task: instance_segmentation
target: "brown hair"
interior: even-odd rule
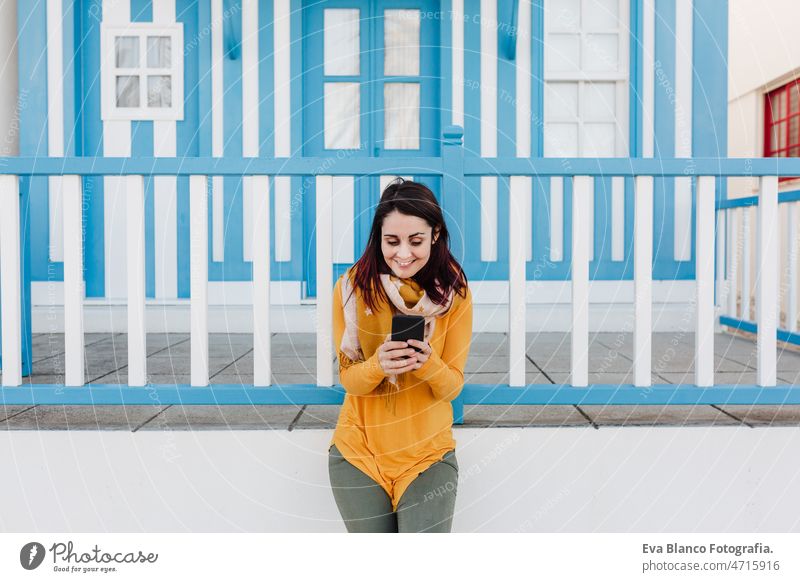
[[[382,226],[386,216],[394,211],[424,219],[439,236],[432,245],[429,260],[412,278],[424,289],[431,301],[440,305],[444,304],[451,291],[466,297],[467,282],[466,273],[449,250],[449,235],[441,208],[432,191],[423,184],[398,178],[386,187],[377,206],[366,248],[352,269],[354,290],[358,288],[366,305],[376,312],[381,301],[389,302],[380,280],[380,274],[392,274],[391,268],[386,264],[381,247]]]

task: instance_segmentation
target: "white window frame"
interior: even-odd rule
[[[101,120],[184,120],[184,96],[183,23],[168,24],[132,23],[121,25],[108,25],[101,22]],[[147,75],[169,74],[171,78],[171,107],[147,107]],[[150,68],[146,66],[147,36],[165,36],[171,38],[171,53],[172,62],[169,68]],[[139,77],[140,107],[116,107],[116,78],[117,74],[122,75],[126,74]],[[121,36],[133,36],[139,38],[139,68],[116,68],[115,39]]]
[[[556,123],[561,122],[577,123],[578,131],[578,157],[584,157],[583,125],[594,120],[584,120],[581,116],[585,83],[604,82],[615,82],[615,115],[616,119],[615,150],[616,157],[629,157],[629,102],[630,68],[629,48],[630,38],[630,0],[618,0],[619,27],[612,29],[593,28],[588,31],[583,25],[583,19],[581,19],[581,26],[577,32],[573,29],[552,27],[549,19],[545,18],[543,46],[546,52],[550,33],[561,33],[578,34],[580,38],[580,46],[583,51],[585,36],[597,34],[618,34],[618,70],[614,72],[588,72],[583,70],[569,72],[548,70],[546,54],[544,60],[544,99],[547,95],[546,85],[551,82],[572,82],[578,84],[578,119],[546,119],[547,106],[542,113],[545,129],[550,122]],[[544,0],[548,3],[555,3],[560,0]],[[581,0],[581,11],[584,3],[588,0]]]

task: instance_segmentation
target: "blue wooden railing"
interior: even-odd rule
[[[791,249],[798,244],[798,232],[797,217],[789,207],[787,213],[788,232],[786,238],[786,246],[788,253],[787,262],[794,261],[794,270],[791,264],[788,269],[788,284],[786,290],[790,297],[787,318],[788,329],[779,327],[776,332],[778,341],[800,346],[800,334],[797,330],[797,295],[796,278],[797,258],[792,256]],[[736,258],[735,249],[729,248],[732,213],[733,209],[745,209],[759,206],[758,195],[718,201],[716,208],[718,215],[723,214],[722,224],[726,234],[726,248],[723,252],[727,284],[730,277],[738,278],[738,265],[732,265]],[[737,298],[737,285],[729,285],[728,293],[733,293],[727,307],[723,306],[724,313],[720,314],[719,321],[721,325],[754,334],[758,334],[758,323],[749,317],[749,293],[742,293],[742,316],[738,315]],[[787,205],[800,202],[800,190],[778,193],[778,203]],[[741,245],[745,255],[750,253],[750,241],[747,233],[742,233],[743,241]],[[791,301],[795,302],[792,309]],[[781,226],[776,224],[776,229]]]
[[[606,385],[587,383],[588,310],[581,311],[580,300],[588,304],[588,242],[580,228],[573,228],[572,280],[573,284],[572,383],[553,385],[524,384],[524,317],[519,318],[520,308],[524,314],[524,249],[520,216],[510,215],[510,235],[509,345],[510,384],[467,384],[453,404],[455,422],[463,420],[463,404],[515,405],[598,404],[800,404],[800,386],[775,386],[775,333],[759,338],[760,365],[758,385],[713,385],[713,342],[696,341],[696,384],[650,385],[650,295],[652,247],[639,242],[652,238],[652,177],[697,176],[698,222],[698,333],[707,338],[713,323],[714,210],[750,202],[716,201],[715,181],[734,176],[760,176],[768,187],[764,199],[778,204],[777,176],[800,175],[800,159],[780,158],[758,159],[575,159],[484,158],[466,155],[461,143],[462,128],[452,127],[445,130],[441,157],[349,158],[234,159],[224,158],[0,158],[0,176],[82,176],[159,175],[203,177],[211,175],[236,176],[312,175],[321,167],[327,175],[396,175],[437,176],[442,177],[442,202],[449,216],[463,217],[464,178],[470,176],[512,176],[511,197],[515,196],[514,177],[560,176],[574,179],[573,213],[575,221],[585,220],[584,204],[594,177],[627,176],[636,178],[637,226],[645,236],[636,236],[637,295],[636,384]],[[94,405],[170,404],[219,405],[244,404],[341,404],[345,393],[341,385],[330,386],[323,356],[333,355],[332,347],[318,341],[318,384],[253,386],[231,385],[22,385],[16,368],[10,381],[4,369],[0,401],[4,405],[63,404]],[[0,204],[10,199],[9,181],[0,182]],[[20,342],[10,344],[15,359],[21,358]],[[321,320],[325,333],[329,335],[330,321]],[[5,329],[21,330],[19,320]],[[329,289],[321,284],[319,298]],[[1,224],[15,226],[5,218]],[[706,292],[710,281],[713,293]]]

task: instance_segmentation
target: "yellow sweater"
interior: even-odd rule
[[[340,278],[335,285],[333,301],[333,327],[335,347],[338,354],[340,381],[346,393],[331,443],[335,445],[347,460],[382,486],[390,497],[395,511],[405,490],[416,477],[456,447],[452,432],[453,413],[451,402],[462,390],[464,379],[463,372],[471,342],[472,326],[472,298],[468,289],[465,297],[456,294],[449,310],[438,318],[430,343],[433,352],[427,362],[417,370],[399,375],[397,381],[399,388],[394,413],[386,408],[383,396],[374,391],[385,377],[377,358],[377,349],[391,332],[392,308],[385,303],[376,314],[367,309],[359,293],[355,293],[359,340],[366,362],[355,363],[339,350],[345,327]],[[414,306],[424,291],[411,279],[404,279],[400,292],[407,305]]]

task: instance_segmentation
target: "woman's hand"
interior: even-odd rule
[[[429,343],[417,340],[411,339],[407,343],[413,348],[417,348],[422,351],[416,353],[417,364],[414,369],[419,369],[427,362],[430,357],[432,352],[432,348]]]
[[[378,360],[383,372],[387,375],[398,375],[418,368],[418,357],[420,356],[406,341],[391,341],[391,335],[387,335],[387,337],[383,344],[378,348]]]

